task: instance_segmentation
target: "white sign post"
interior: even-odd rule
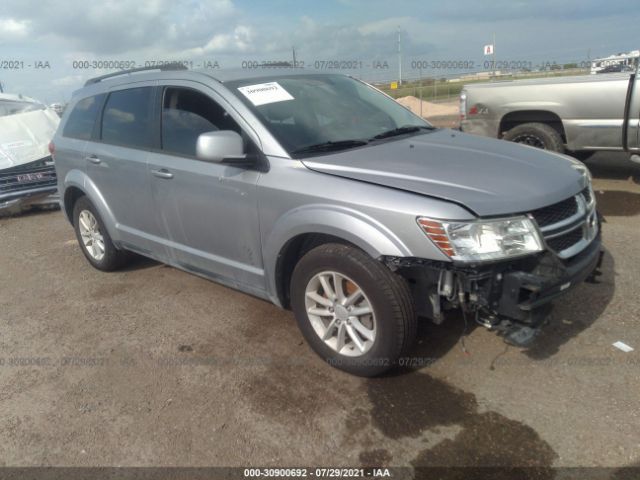
[[[495,32],[493,35],[493,43],[491,44],[485,45],[483,48],[484,55],[487,56],[491,55],[493,57],[492,61],[493,65],[492,69],[494,73],[494,78],[496,74],[495,48]]]

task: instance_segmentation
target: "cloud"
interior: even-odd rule
[[[75,86],[80,84],[87,79],[85,75],[69,75],[62,77],[53,79],[51,82],[52,85],[58,87],[66,87]]]
[[[0,16],[5,12],[11,12],[17,22],[30,22],[34,36],[33,40],[47,38],[57,43],[63,48],[100,54],[118,54],[151,48],[166,47],[177,49],[196,46],[211,37],[211,32],[228,29],[236,10],[231,0],[209,0],[198,2],[187,0],[114,0],[107,2],[87,2],[83,0],[67,0],[63,2],[50,0],[39,1],[31,0],[3,0],[0,10]]]
[[[201,47],[192,48],[182,52],[182,55],[199,57],[208,54],[212,54],[225,53],[229,54],[246,52],[251,50],[253,46],[253,31],[251,27],[243,25],[239,25],[230,33],[215,34]]]
[[[20,41],[28,35],[30,22],[27,20],[16,20],[15,18],[7,17],[0,17],[0,44],[5,43],[11,43]]]
[[[410,68],[414,59],[433,61],[472,60],[483,69],[482,45],[491,42],[492,32],[497,34],[497,60],[547,62],[574,61],[637,48],[631,35],[640,18],[636,3],[629,0],[569,0],[495,0],[488,2],[461,0],[452,3],[406,0],[326,0],[320,9],[314,0],[274,0],[268,3],[255,0],[115,0],[99,3],[82,0],[0,0],[0,49],[11,56],[30,64],[38,60],[49,60],[53,69],[36,71],[27,69],[0,72],[4,83],[13,91],[41,97],[66,95],[88,78],[105,73],[99,70],[73,67],[75,60],[131,60],[139,63],[148,60],[215,60],[224,68],[240,67],[243,60],[279,61],[291,59],[294,46],[297,58],[312,66],[314,61],[351,60],[368,64],[380,61],[388,62],[390,68],[369,72],[362,70],[354,74],[371,81],[387,80],[397,74],[397,31],[400,26],[404,65],[402,74],[418,76],[419,72]],[[459,71],[434,70],[420,73],[441,76],[459,74]]]

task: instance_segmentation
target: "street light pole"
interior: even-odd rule
[[[494,69],[493,75],[495,79],[496,76],[496,56],[495,51],[496,53],[496,48],[495,31],[493,34],[493,71]]]
[[[400,26],[398,26],[398,66],[399,70],[398,85],[402,85],[402,65],[401,44],[401,33]]]

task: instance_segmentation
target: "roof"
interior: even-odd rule
[[[285,75],[303,75],[316,74],[325,75],[330,73],[328,72],[307,71],[301,68],[280,67],[247,69],[199,69],[191,70],[184,68],[160,68],[149,67],[113,72],[105,75],[92,78],[85,83],[85,87],[91,85],[98,84],[106,81],[118,83],[128,82],[134,75],[142,80],[160,78],[167,76],[175,76],[176,73],[187,76],[194,74],[199,74],[207,76],[222,83],[232,81],[259,78],[273,78]]]
[[[329,74],[329,72],[322,72],[307,70],[301,68],[281,67],[279,68],[266,68],[244,69],[240,68],[228,69],[218,69],[214,70],[208,69],[202,69],[192,70],[195,72],[204,74],[213,78],[223,83],[233,81],[258,78],[264,78],[277,77],[285,75],[301,75],[318,74],[322,75]]]

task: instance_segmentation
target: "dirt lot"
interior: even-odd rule
[[[442,326],[422,325],[414,355],[419,367],[370,380],[348,376],[324,364],[306,346],[291,314],[267,303],[182,272],[142,259],[126,271],[108,274],[92,269],[80,252],[71,228],[58,210],[0,219],[0,457],[1,465],[221,465],[230,466],[265,465],[536,465],[545,469],[552,466],[626,466],[640,463],[640,411],[638,407],[640,348],[640,165],[629,164],[623,155],[600,155],[589,163],[595,175],[599,206],[606,218],[604,240],[607,250],[601,282],[581,285],[556,304],[551,325],[528,352],[506,346],[500,338],[478,326],[464,340],[469,354],[464,353],[459,339],[464,326],[457,319]],[[611,345],[620,339],[637,350],[626,354]]]

